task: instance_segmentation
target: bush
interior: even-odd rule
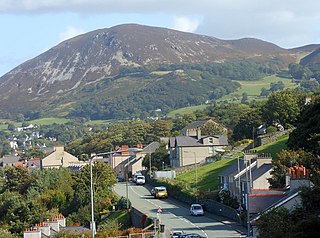
[[[274,133],[278,131],[276,127],[272,126],[269,126],[266,131],[268,133],[266,134]]]
[[[131,208],[131,204],[130,200],[122,196],[119,200],[117,204],[117,208],[118,210],[122,210],[127,209],[127,202],[128,200],[128,204],[129,208]]]

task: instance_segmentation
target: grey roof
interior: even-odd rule
[[[20,156],[10,155],[6,155],[8,156],[4,156],[3,159],[3,166],[7,165],[8,164],[13,164],[19,161],[20,160]]]
[[[237,160],[233,163],[223,171],[218,175],[220,176],[233,176],[237,174],[238,172],[238,164]],[[240,170],[241,171],[245,170],[246,166],[246,165],[243,160],[240,160],[239,164]],[[251,163],[254,163],[252,162],[256,161],[256,159],[252,159]]]
[[[203,146],[203,144],[201,143],[199,143],[198,139],[194,138],[195,137],[183,136],[178,136],[176,137],[175,138],[175,146],[181,147],[185,146],[192,147],[196,147]]]
[[[143,148],[142,152],[152,154],[150,153],[154,153],[156,149],[160,147],[160,143],[158,142],[153,142],[151,143],[144,148]]]
[[[253,170],[252,171],[252,179],[255,180],[260,177],[264,174],[271,170],[273,167],[271,163],[269,164],[264,164],[260,166],[260,167]]]
[[[249,212],[252,213],[258,213],[263,211],[277,203],[283,199],[285,199],[287,198],[287,194],[286,193],[278,194],[270,194],[266,193],[268,194],[250,195],[249,196]]]

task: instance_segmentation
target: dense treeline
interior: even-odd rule
[[[52,219],[55,215],[62,214],[67,217],[67,224],[71,225],[80,223],[88,227],[91,218],[90,213],[90,184],[89,167],[87,164],[79,173],[73,174],[67,169],[62,168],[58,169],[49,169],[38,171],[31,173],[25,167],[7,167],[1,171],[0,188],[0,230],[7,230],[11,233],[21,235],[24,229],[47,219]],[[93,167],[93,179],[95,199],[94,207],[95,213],[95,220],[99,222],[101,218],[99,214],[102,210],[106,212],[112,210],[112,206],[116,205],[118,201],[117,197],[113,193],[111,189],[116,182],[115,176],[111,167],[107,164],[97,162]]]
[[[167,113],[172,110],[187,106],[202,104],[209,100],[216,100],[236,90],[240,85],[232,80],[258,80],[269,74],[273,74],[279,71],[280,65],[274,62],[263,63],[247,60],[238,61],[227,61],[223,63],[179,65],[177,64],[171,65],[153,66],[149,66],[134,68],[121,68],[119,75],[112,79],[114,83],[119,79],[126,77],[128,79],[132,78],[149,79],[153,83],[147,83],[126,95],[118,95],[111,97],[107,95],[99,94],[99,97],[93,97],[87,101],[79,104],[70,114],[70,116],[77,117],[84,117],[92,119],[108,119],[139,118],[144,119],[149,116],[155,116],[158,109],[163,113]],[[153,72],[164,72],[164,74],[157,74]]]

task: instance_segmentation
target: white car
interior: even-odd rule
[[[184,231],[180,230],[173,230],[172,232],[171,230],[170,237],[173,238],[178,238],[181,236],[179,235],[185,234]]]
[[[139,175],[136,177],[136,181],[135,181],[137,185],[144,185],[145,183],[145,176],[141,175]]]
[[[204,215],[204,211],[202,206],[199,204],[192,204],[190,208],[190,215],[197,216],[202,216]]]

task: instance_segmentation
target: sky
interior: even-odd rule
[[[222,39],[238,39],[246,37],[251,37],[274,43],[283,48],[292,48],[310,44],[320,44],[320,2],[315,0],[177,0],[0,0],[0,77],[22,63],[37,56],[65,40],[80,34],[99,29],[127,23],[135,23],[145,25],[162,27],[211,36]]]

